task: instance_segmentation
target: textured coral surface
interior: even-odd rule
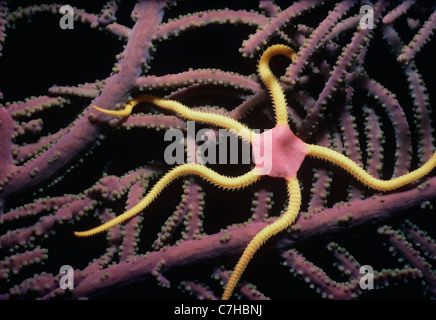
[[[171,183],[144,212],[102,234],[84,238],[75,237],[73,232],[91,229],[135,206],[162,175],[175,166],[165,163],[165,132],[172,127],[183,130],[186,136],[187,120],[147,103],[140,104],[128,118],[105,115],[90,107],[94,104],[105,109],[121,108],[132,98],[144,93],[179,101],[193,109],[228,115],[254,129],[271,129],[274,125],[274,111],[268,92],[256,72],[261,53],[273,44],[285,44],[298,53],[295,62],[279,55],[270,64],[286,95],[290,129],[304,142],[332,148],[358,163],[374,177],[387,180],[419,168],[435,153],[435,136],[432,112],[435,96],[434,68],[436,12],[433,1],[322,1],[312,0],[290,1],[189,1],[59,1],[55,4],[39,1],[0,1],[0,299],[126,299],[219,299],[239,256],[256,233],[276,219],[287,206],[286,181],[268,176],[241,190],[222,190],[197,177],[183,177]],[[434,299],[436,295],[436,252],[435,169],[423,178],[395,191],[380,193],[363,186],[342,169],[321,159],[306,158],[297,174],[302,188],[302,207],[294,224],[265,243],[249,264],[231,298],[252,299],[390,299],[395,298]],[[223,175],[235,176],[248,172],[255,164],[206,164]],[[60,289],[60,269],[64,264],[74,268],[74,290]],[[74,6],[74,29],[60,29],[61,5]],[[374,290],[360,288],[360,267],[365,265],[374,268]],[[360,28],[365,4],[373,10],[373,28]],[[196,130],[215,127],[197,123]]]

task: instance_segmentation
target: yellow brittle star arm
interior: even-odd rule
[[[75,235],[81,237],[91,236],[104,231],[133,217],[143,210],[156,198],[165,187],[175,179],[184,175],[197,175],[218,186],[226,188],[235,189],[241,188],[249,185],[255,182],[260,176],[256,174],[253,170],[239,177],[229,177],[221,175],[203,165],[197,164],[183,164],[171,170],[160,179],[143,199],[134,207],[117,217],[91,230],[79,232],[74,232]]]
[[[193,110],[189,108],[181,103],[176,101],[163,99],[152,95],[142,95],[137,97],[128,103],[123,110],[118,111],[112,110],[108,110],[93,106],[97,110],[109,114],[119,116],[126,116],[130,115],[134,106],[142,102],[148,102],[165,109],[173,111],[177,113],[186,119],[222,127],[229,130],[233,130],[243,139],[250,143],[255,134],[253,131],[238,121],[223,115],[212,113]]]
[[[357,164],[345,156],[333,150],[323,147],[315,145],[307,145],[308,155],[318,157],[334,163],[343,168],[353,175],[357,179],[367,186],[377,190],[387,191],[399,188],[412,182],[424,176],[433,170],[436,166],[436,151],[433,155],[423,166],[413,171],[399,177],[389,180],[382,180],[374,178]]]
[[[225,288],[222,298],[222,300],[228,300],[232,294],[236,285],[249,262],[255,253],[261,246],[265,242],[271,237],[290,226],[296,218],[299,212],[301,204],[301,195],[299,183],[297,178],[291,178],[287,181],[289,202],[286,212],[277,220],[260,231],[251,241],[240,258]]]
[[[275,77],[272,73],[269,67],[269,63],[271,58],[276,55],[280,54],[285,56],[289,58],[293,61],[296,55],[294,51],[290,48],[284,45],[273,45],[266,50],[262,55],[259,61],[258,68],[258,72],[262,80],[267,87],[271,94],[276,115],[276,120],[277,124],[288,125],[288,120],[287,105],[285,97],[281,87],[279,83]]]

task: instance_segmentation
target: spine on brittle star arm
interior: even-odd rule
[[[142,102],[148,102],[165,109],[173,111],[177,113],[184,118],[190,120],[220,126],[229,130],[235,130],[238,135],[243,139],[250,143],[254,135],[254,132],[241,123],[227,116],[211,113],[193,110],[182,104],[176,101],[163,99],[152,95],[141,95],[128,103],[123,110],[118,111],[112,110],[107,110],[94,106],[93,107],[99,111],[109,114],[119,116],[126,116],[130,115],[134,106]]]
[[[258,72],[262,80],[269,90],[272,97],[275,111],[277,124],[283,124],[287,125],[288,123],[287,117],[288,117],[286,104],[287,106],[286,100],[279,82],[272,73],[269,67],[269,63],[272,57],[279,54],[283,55],[290,58],[293,62],[296,55],[294,51],[290,48],[284,45],[275,45],[268,48],[262,55],[259,61],[258,68]]]
[[[333,150],[323,147],[315,145],[307,145],[308,155],[321,158],[333,162],[346,170],[350,173],[357,179],[367,186],[376,190],[387,191],[399,188],[421,178],[433,170],[436,166],[436,151],[433,155],[423,166],[413,171],[399,177],[389,180],[380,180],[372,176],[363,169],[357,164],[345,156]]]
[[[233,189],[241,188],[249,185],[255,182],[260,177],[253,170],[239,177],[228,177],[221,175],[210,169],[200,164],[183,164],[171,170],[157,182],[147,195],[134,207],[122,214],[98,227],[87,231],[79,232],[74,232],[75,235],[81,237],[91,236],[104,231],[131,218],[139,213],[147,207],[160,193],[165,187],[175,179],[181,176],[190,174],[199,176],[218,186]]]
[[[265,242],[271,237],[288,227],[294,222],[299,212],[301,204],[301,194],[298,180],[296,177],[288,179],[288,191],[289,203],[286,212],[277,220],[260,231],[251,241],[240,258],[227,284],[221,300],[228,300],[232,294],[232,293],[244,270],[255,253],[261,246]]]

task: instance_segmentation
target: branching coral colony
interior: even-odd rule
[[[433,34],[436,23],[435,9],[409,1],[401,3],[356,1],[326,2],[303,0],[282,8],[270,1],[259,1],[259,11],[226,9],[196,12],[163,22],[164,13],[175,10],[174,3],[155,1],[138,1],[130,15],[135,24],[131,29],[116,22],[120,2],[109,1],[98,16],[76,8],[73,19],[118,36],[127,42],[111,75],[105,80],[72,87],[51,87],[49,96],[32,97],[24,102],[7,103],[0,108],[1,181],[0,203],[2,208],[1,223],[9,229],[0,235],[0,281],[13,284],[0,297],[6,299],[17,298],[94,297],[154,277],[159,285],[168,288],[177,281],[181,290],[201,299],[216,299],[222,287],[200,276],[196,280],[186,267],[201,266],[225,287],[222,300],[237,296],[249,299],[266,299],[270,296],[280,298],[286,290],[260,283],[257,287],[244,281],[242,274],[261,246],[273,236],[266,246],[279,255],[283,265],[324,298],[350,299],[369,292],[361,283],[361,263],[374,268],[374,289],[381,289],[400,280],[422,283],[424,294],[436,295],[436,275],[433,267],[436,251],[432,225],[426,224],[427,233],[416,224],[417,212],[404,209],[421,207],[419,216],[431,220],[435,213],[431,202],[436,196],[434,172],[436,157],[429,99],[419,69],[419,60]],[[157,129],[186,128],[185,119],[229,130],[251,145],[255,156],[271,150],[271,170],[267,170],[257,161],[251,170],[241,176],[229,177],[198,163],[188,163],[173,167],[153,162],[122,174],[106,174],[82,193],[48,196],[63,180],[72,181],[73,175],[100,146],[121,132],[107,129],[138,129],[148,127]],[[152,74],[151,59],[159,53],[154,44],[215,24],[256,27],[239,51],[249,60],[258,60],[258,78],[215,69],[199,69],[158,76]],[[83,268],[74,265],[74,289],[68,294],[59,285],[61,274],[42,271],[20,281],[19,274],[51,260],[47,238],[61,236],[56,232],[65,221],[75,230],[96,225],[88,217],[91,212],[104,223],[90,230],[73,232],[80,238],[107,231],[107,249]],[[206,233],[203,227],[211,213],[207,205],[210,192],[195,175],[225,189],[249,188],[254,191],[253,215],[242,224],[230,224],[218,231]],[[405,76],[415,110],[409,111],[391,91],[372,78],[366,64],[374,34],[381,34]],[[149,227],[146,217],[159,207],[146,208],[167,195],[162,190],[182,175],[185,180],[180,203],[163,225],[156,238],[142,254],[139,241]],[[88,99],[85,109],[70,126],[28,144],[19,144],[19,137],[40,134],[45,123],[40,119],[33,119],[35,114],[66,104],[75,105],[66,96]],[[359,261],[340,245],[343,240],[349,246],[357,238],[349,232],[364,234],[356,241],[382,242],[388,240],[392,246],[381,254],[399,257],[396,265],[373,260]],[[17,19],[43,12],[58,14],[61,5],[40,5],[8,11],[8,4],[3,1],[0,10],[0,45],[5,41],[5,32]],[[310,255],[309,243],[321,257],[331,252],[339,275],[327,267],[321,268],[303,257],[302,248]],[[47,196],[36,196],[33,201],[13,208],[7,202],[34,188]],[[287,187],[287,203],[283,212],[276,205],[282,200],[273,194],[278,177],[284,179]],[[291,61],[284,76],[277,78],[273,75],[275,56],[284,56]],[[206,105],[218,95],[240,100],[240,104],[229,110],[225,99],[220,109]],[[371,7],[373,27],[363,28],[361,6]],[[261,117],[272,130],[258,134],[248,127]],[[407,28],[417,34],[405,45],[396,30]],[[131,113],[139,105],[148,108],[158,107],[153,114]],[[242,254],[232,273],[229,268],[233,262],[224,258]],[[74,238],[78,247],[89,246],[89,239]],[[264,138],[267,133],[273,137],[269,146]],[[115,205],[125,202],[125,213]],[[308,21],[316,19],[320,25],[312,26]],[[396,162],[390,173],[390,158]],[[377,249],[361,246],[363,252]],[[104,114],[124,117],[111,119]],[[414,146],[412,136],[420,141]],[[360,90],[369,96],[362,99]],[[140,94],[147,89],[153,94]],[[150,181],[161,175],[155,184]],[[184,269],[175,276],[175,269]],[[270,93],[272,106],[267,103]]]
[[[323,147],[304,143],[296,137],[288,126],[288,120],[285,97],[278,82],[274,77],[268,67],[270,59],[275,55],[280,54],[293,58],[295,54],[289,47],[282,45],[274,45],[265,51],[259,62],[259,74],[268,88],[273,99],[276,117],[276,125],[272,130],[272,167],[269,176],[283,178],[287,181],[289,198],[288,208],[282,216],[259,232],[249,243],[230,278],[222,299],[229,299],[243,271],[254,254],[265,241],[272,236],[290,226],[297,216],[300,208],[301,198],[297,173],[306,155],[322,158],[330,161],[346,169],[365,185],[378,190],[387,191],[399,188],[422,177],[430,172],[436,165],[436,153],[420,168],[412,172],[390,180],[384,181],[374,178],[357,164],[345,156],[333,150]],[[242,176],[234,178],[225,177],[199,164],[187,164],[178,166],[166,174],[150,191],[147,196],[135,206],[123,214],[107,222],[101,226],[85,232],[74,232],[78,236],[89,236],[108,229],[138,214],[152,202],[165,186],[180,176],[190,174],[197,175],[221,187],[233,189],[246,187],[256,181],[260,176],[264,175],[262,163],[258,160],[253,170]],[[123,111],[109,111],[93,106],[98,110],[113,115],[127,116],[131,114],[133,106],[141,102],[150,102],[159,106],[176,112],[185,118],[214,125],[219,125],[229,130],[234,129],[240,136],[253,144],[253,148],[263,150],[254,154],[265,154],[265,144],[261,134],[257,135],[239,122],[225,116],[199,111],[193,111],[178,102],[145,95],[133,100]]]

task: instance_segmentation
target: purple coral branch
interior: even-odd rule
[[[388,226],[383,227],[379,228],[379,233],[383,234],[388,236],[391,243],[400,254],[408,261],[411,266],[421,270],[423,278],[424,278],[426,283],[430,290],[434,291],[435,286],[436,282],[436,273],[432,269],[432,265],[425,260],[413,247],[413,245],[406,240],[406,237],[399,232],[394,230]]]
[[[139,78],[136,83],[136,87],[142,88],[147,87],[151,89],[157,88],[170,87],[185,86],[189,84],[200,83],[219,85],[229,85],[233,87],[242,88],[256,92],[260,90],[261,86],[255,81],[247,77],[230,72],[226,72],[219,70],[211,69],[213,70],[196,70],[188,71],[176,74],[162,76],[160,77],[152,76]]]
[[[391,24],[397,19],[406,13],[409,9],[416,1],[412,0],[406,0],[388,13],[383,17],[382,22],[385,24]]]
[[[422,27],[417,33],[409,44],[403,48],[402,53],[398,58],[398,62],[405,64],[409,63],[421,49],[433,34],[436,26],[436,11],[434,11],[429,18]]]
[[[367,168],[368,171],[372,176],[380,178],[381,175],[383,150],[382,146],[383,142],[383,136],[379,119],[374,110],[370,108],[366,108],[365,111],[367,115],[366,117],[367,121],[366,124],[368,135],[367,153],[369,160],[366,162],[368,163]]]
[[[419,147],[419,154],[421,162],[422,163],[428,160],[432,156],[434,139],[432,136],[433,129],[431,127],[431,122],[428,99],[425,93],[426,88],[413,60],[411,62],[403,67],[407,76],[407,80],[408,80],[412,98],[414,99],[414,105],[416,108],[416,117],[418,121],[417,123],[419,130],[418,132],[420,136],[421,140]],[[394,28],[391,26],[385,26],[383,29],[384,36],[391,46],[392,49],[395,54],[399,55],[403,44]]]
[[[160,26],[154,36],[154,39],[165,40],[172,35],[178,36],[182,32],[196,27],[203,26],[214,23],[232,23],[236,24],[240,23],[254,25],[265,25],[269,19],[262,15],[257,14],[257,13],[240,10],[241,11],[223,10],[212,10],[210,11],[201,12],[179,17],[179,19],[174,19],[165,23]]]
[[[285,260],[285,265],[291,267],[291,271],[296,276],[304,279],[305,282],[310,283],[310,288],[315,290],[324,297],[322,298],[345,300],[357,298],[363,291],[359,285],[360,281],[360,277],[357,277],[356,273],[350,272],[350,281],[340,282],[336,281],[331,278],[321,269],[306,259],[300,253],[295,250],[290,250],[287,252],[282,254],[282,256]],[[376,285],[381,286],[390,283],[385,280],[387,279],[401,279],[406,280],[409,278],[418,278],[422,273],[417,269],[406,268],[399,270],[385,270],[374,274],[374,281]]]
[[[411,164],[411,142],[409,125],[405,116],[404,112],[397,99],[395,94],[391,93],[388,89],[384,88],[380,83],[363,75],[356,75],[349,81],[356,86],[360,86],[366,89],[376,100],[380,100],[383,107],[387,109],[389,117],[391,118],[396,132],[397,146],[395,171],[393,176],[399,176],[408,172]]]
[[[85,111],[84,115],[77,120],[75,124],[66,135],[62,136],[50,149],[41,156],[31,161],[31,165],[23,166],[20,171],[16,170],[16,175],[9,181],[7,190],[4,190],[0,195],[0,202],[18,191],[25,185],[30,188],[43,182],[53,178],[57,172],[61,172],[74,160],[86,150],[90,148],[100,133],[101,129],[93,125],[89,119],[90,115],[90,111]],[[94,102],[95,105],[109,108],[119,102],[120,97],[125,97],[135,84],[137,79],[140,75],[142,63],[146,62],[151,43],[151,35],[156,25],[160,23],[161,15],[160,13],[164,6],[164,4],[158,1],[143,2],[139,7],[141,19],[137,23],[132,31],[131,40],[127,45],[123,54],[124,58],[120,62],[120,72],[115,74],[107,80],[105,88],[101,94]],[[54,157],[57,153],[63,161],[49,162],[47,160]],[[35,168],[37,168],[39,174],[32,177]],[[101,114],[97,114],[96,119],[102,118]]]
[[[260,50],[261,44],[265,41],[278,30],[282,27],[292,19],[301,14],[306,10],[308,10],[316,6],[320,2],[311,0],[302,0],[292,5],[285,10],[281,12],[267,24],[262,26],[259,30],[246,41],[242,44],[242,53],[248,55],[252,55],[256,50]]]
[[[410,220],[405,220],[406,226],[405,228],[407,233],[407,237],[411,239],[415,245],[416,244],[420,251],[432,261],[436,260],[436,241],[429,236],[428,233],[420,229],[417,225],[413,224]]]
[[[287,73],[287,82],[294,84],[296,79],[303,69],[307,63],[309,59],[315,48],[329,31],[336,23],[355,3],[355,1],[343,1],[335,6],[334,10],[330,12],[328,16],[324,19],[316,29],[309,37],[303,45],[301,49],[297,54],[297,57],[294,63],[288,68]]]
[[[349,45],[343,49],[343,51],[340,57],[337,61],[336,65],[330,77],[319,96],[315,104],[311,109],[310,113],[305,120],[303,125],[300,130],[299,135],[305,139],[309,138],[315,127],[322,111],[325,107],[327,103],[327,100],[331,98],[337,84],[342,80],[346,73],[346,69],[349,65],[353,58],[354,54],[360,50],[360,47],[364,42],[369,40],[368,36],[371,32],[371,28],[357,30],[354,35]],[[378,21],[386,5],[387,4],[380,0],[374,9],[374,24]]]

